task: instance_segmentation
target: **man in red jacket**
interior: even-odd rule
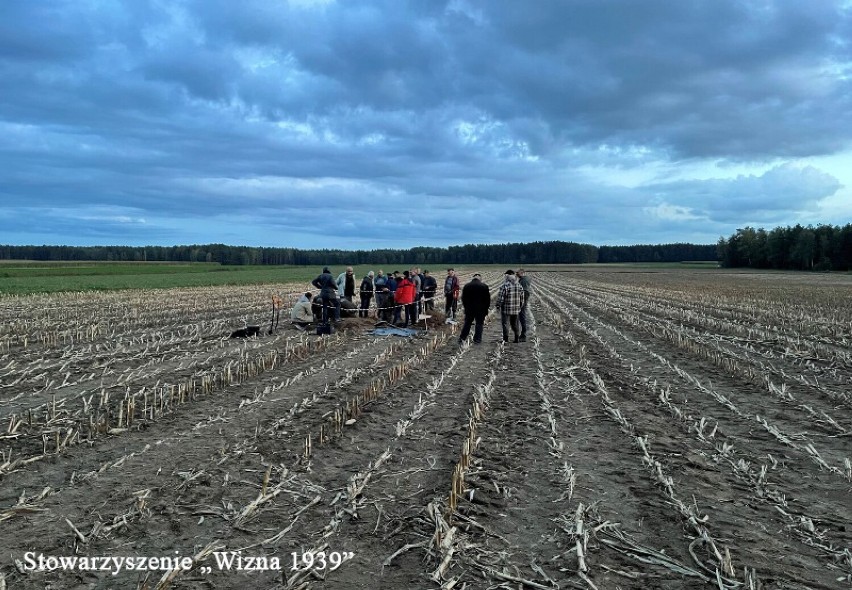
[[[405,312],[405,321],[402,327],[406,327],[411,323],[415,323],[416,313],[416,287],[410,278],[410,272],[407,270],[403,272],[403,279],[398,283],[395,295],[395,301],[396,305],[403,305]]]

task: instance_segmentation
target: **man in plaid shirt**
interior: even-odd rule
[[[511,269],[506,271],[504,282],[497,293],[496,306],[501,314],[502,329],[504,342],[508,342],[508,329],[510,325],[514,335],[514,343],[519,342],[518,323],[518,317],[523,305],[523,288],[518,284],[516,273]]]

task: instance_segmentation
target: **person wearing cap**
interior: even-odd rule
[[[359,316],[364,318],[368,317],[371,300],[374,292],[374,271],[369,271],[362,280],[359,291],[360,293],[360,305]]]
[[[453,268],[449,268],[445,280],[444,288],[445,302],[445,314],[447,323],[454,323],[457,310],[457,306],[460,289],[459,281]]]
[[[323,307],[322,320],[324,323],[328,321],[329,309],[333,308],[335,311],[334,321],[340,321],[340,301],[338,298],[338,286],[328,267],[325,267],[320,275],[311,282],[313,286],[320,289],[320,297]]]
[[[423,270],[422,289],[424,304],[424,310],[434,310],[434,300],[437,289],[437,282],[434,276],[431,275],[429,270]]]
[[[518,283],[521,287],[523,291],[523,301],[521,309],[518,315],[518,319],[520,326],[519,342],[526,342],[527,321],[527,315],[528,303],[531,293],[531,286],[529,278],[525,275],[525,270],[521,268],[517,270]]]
[[[461,293],[461,298],[465,317],[459,340],[460,345],[466,340],[470,332],[471,326],[475,322],[473,340],[474,344],[481,344],[484,321],[491,304],[491,296],[489,287],[481,281],[480,273],[475,273],[471,281],[464,286]]]
[[[502,333],[504,342],[508,342],[508,330],[510,326],[514,334],[514,343],[519,342],[518,323],[517,319],[523,303],[523,290],[517,281],[517,277],[514,270],[509,269],[505,274],[505,279],[498,292],[496,306],[501,314]]]

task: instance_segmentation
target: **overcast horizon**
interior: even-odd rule
[[[92,0],[37,2],[11,0],[0,4],[0,66],[5,86],[0,98],[0,244],[129,245],[211,244],[356,250],[560,240],[599,245],[710,243],[741,228],[852,222],[852,5],[850,1],[618,0],[443,2],[290,0],[233,2],[223,0],[106,2]]]

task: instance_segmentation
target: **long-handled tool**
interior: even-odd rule
[[[269,331],[268,329],[268,334],[272,334],[276,327],[277,329],[280,318],[280,311],[283,301],[281,297],[277,295],[272,295],[272,316]]]

